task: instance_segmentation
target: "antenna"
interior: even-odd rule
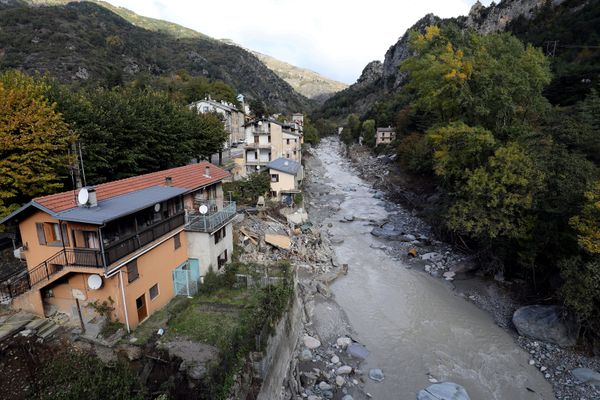
[[[81,169],[83,180],[83,186],[87,186],[87,184],[85,174],[83,158],[82,157],[81,142],[78,142],[79,157],[81,165]]]

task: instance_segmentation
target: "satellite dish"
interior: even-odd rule
[[[101,288],[102,286],[102,277],[96,274],[93,274],[88,277],[88,287],[92,290],[96,290]]]
[[[208,212],[208,207],[204,204],[199,207],[199,212],[204,215],[205,214]]]
[[[259,126],[262,126],[262,121],[260,121],[256,124]]]
[[[161,208],[161,207],[160,203],[156,203],[154,206],[154,210],[155,212],[159,212]]]
[[[89,193],[87,189],[85,188],[81,188],[78,194],[78,203],[81,205],[86,205],[89,199]]]

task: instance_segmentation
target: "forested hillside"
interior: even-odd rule
[[[76,82],[86,85],[101,85],[108,86],[133,80],[142,75],[159,76],[185,69],[190,75],[222,80],[250,98],[262,100],[273,111],[296,111],[306,109],[309,104],[307,99],[299,94],[254,56],[241,48],[203,37],[176,37],[164,27],[159,26],[155,32],[134,25],[115,13],[95,3],[79,2],[53,6],[29,6],[24,2],[11,0],[0,4],[0,69],[17,68],[30,73],[37,71],[46,72],[64,82]]]
[[[565,106],[551,103],[548,94],[559,95],[555,88],[560,87],[555,61],[566,66],[566,56],[546,57],[544,50],[523,42],[509,33],[481,34],[448,21],[409,33],[407,44],[410,55],[399,65],[404,81],[397,93],[374,105],[361,120],[355,113],[349,117],[342,139],[353,144],[361,135],[367,144],[373,145],[375,127],[390,124],[396,126],[398,138],[387,151],[395,151],[404,171],[434,184],[441,200],[435,204],[436,214],[431,216],[440,228],[440,232],[476,254],[481,267],[490,274],[502,273],[509,279],[520,278],[528,281],[537,298],[562,302],[575,312],[581,322],[596,332],[600,327],[600,205],[600,102],[598,76],[592,72],[598,66],[591,59],[580,65],[579,73],[591,73],[586,90],[574,91]]]

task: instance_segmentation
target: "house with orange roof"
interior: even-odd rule
[[[36,198],[0,221],[15,228],[20,245],[15,253],[25,260],[26,268],[2,279],[0,283],[0,301],[41,316],[56,312],[67,314],[74,321],[83,320],[84,324],[98,317],[94,308],[85,305],[107,302],[112,308],[112,318],[121,322],[130,330],[168,303],[175,295],[192,295],[209,268],[218,271],[229,261],[233,251],[232,220],[236,213],[236,204],[224,199],[222,182],[230,173],[207,162],[199,163]]]

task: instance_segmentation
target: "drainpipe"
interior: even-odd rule
[[[104,224],[98,228],[99,241],[101,254],[103,263],[104,265],[105,271],[106,273],[107,266],[104,248],[102,232],[102,228],[106,226]]]
[[[120,281],[122,298],[123,304],[123,308],[125,317],[126,325],[128,333],[131,333],[128,317],[126,302],[124,287],[122,275],[123,270],[119,270],[119,277]]]

